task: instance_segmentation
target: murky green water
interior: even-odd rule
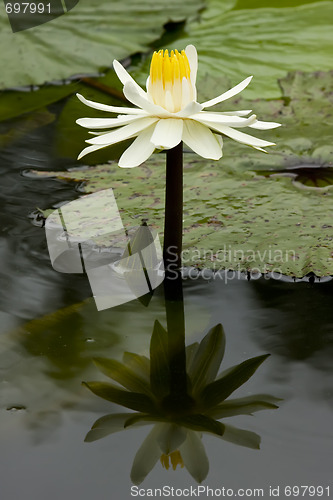
[[[3,194],[1,250],[1,295],[0,382],[1,451],[0,458],[1,498],[8,500],[24,497],[38,500],[131,498],[130,474],[133,458],[152,426],[129,428],[92,443],[84,443],[84,438],[94,422],[104,415],[125,410],[94,395],[80,382],[107,379],[91,362],[94,357],[121,359],[124,351],[149,356],[149,345],[155,320],[166,326],[166,313],[162,286],[156,290],[147,308],[137,301],[97,313],[86,276],[59,274],[52,269],[47,251],[44,230],[27,217],[38,207],[53,206],[79,197],[74,185],[54,180],[35,180],[21,174],[29,168],[60,170],[71,166],[52,155],[52,124],[16,142],[1,153],[1,181]],[[222,370],[267,352],[271,355],[248,381],[237,390],[236,397],[269,394],[282,399],[278,409],[263,411],[250,416],[234,416],[221,421],[261,436],[261,450],[256,450],[224,441],[207,432],[201,437],[209,460],[209,473],[202,485],[218,491],[223,487],[233,489],[236,495],[238,488],[249,489],[247,496],[255,496],[254,488],[264,489],[264,498],[269,498],[269,487],[280,487],[279,497],[289,496],[285,486],[323,486],[323,497],[328,497],[332,465],[332,354],[333,321],[332,304],[333,283],[330,279],[315,283],[263,279],[249,281],[222,275],[220,279],[183,279],[186,345],[199,342],[215,324],[222,323],[227,338]],[[139,488],[197,488],[197,483],[185,469],[164,470],[159,460]],[[201,489],[201,497],[206,498],[209,494]]]

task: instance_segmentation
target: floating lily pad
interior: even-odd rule
[[[176,0],[165,1],[133,0],[129,2],[88,0],[81,0],[71,11],[52,21],[30,29],[13,34],[9,21],[2,8],[0,24],[1,67],[7,69],[1,73],[0,88],[6,88],[45,83],[79,74],[99,74],[103,68],[110,67],[114,58],[121,59],[138,52],[146,52],[152,42],[160,37],[164,31],[163,24],[172,21],[180,21],[190,16],[194,16],[204,6],[201,0],[184,0],[180,3]]]
[[[54,86],[45,86],[41,88],[33,90],[29,92],[25,91],[4,91],[0,92],[0,121],[4,121],[38,109],[60,100],[74,92],[75,92],[76,85],[72,83],[68,85]]]
[[[210,74],[214,79],[219,75],[229,77],[233,85],[250,75],[254,75],[253,81],[246,91],[248,98],[264,97],[278,97],[282,94],[276,80],[284,77],[289,71],[298,71],[331,70],[333,45],[331,22],[333,15],[333,5],[331,1],[311,3],[295,1],[292,7],[283,3],[284,8],[279,7],[280,2],[269,3],[261,1],[243,2],[221,2],[221,0],[208,0],[200,19],[194,19],[186,24],[186,35],[175,41],[168,48],[181,48],[191,43],[196,46],[199,54],[198,87],[202,86],[200,81]],[[147,62],[142,69],[136,73],[143,85],[146,77],[148,64]],[[219,87],[215,87],[209,98],[215,97],[219,92]],[[221,93],[226,89],[221,89]]]
[[[105,113],[94,109],[89,108],[81,103],[77,97],[73,95],[66,103],[57,121],[57,131],[55,143],[55,148],[58,156],[69,158],[75,160],[85,145],[85,141],[88,137],[87,130],[77,125],[76,120],[82,117],[105,117]],[[82,93],[87,99],[115,106],[126,106],[125,99],[121,100],[116,97],[103,92],[99,88],[95,88],[81,84],[77,91]],[[109,148],[98,151],[96,155],[90,155],[82,161],[86,164],[93,164],[106,162],[110,159],[118,159],[121,155],[126,147],[128,147],[131,141],[125,141]],[[118,80],[115,76],[114,72],[109,72],[108,79],[108,84],[114,91],[121,90],[122,87]]]
[[[216,270],[229,269],[266,272],[273,271],[300,277],[312,271],[318,276],[333,274],[333,200],[332,191],[303,191],[293,185],[290,179],[268,179],[251,172],[238,173],[227,171],[221,163],[200,160],[188,154],[185,169],[184,204],[184,266],[208,267]],[[89,192],[109,187],[113,187],[125,226],[132,226],[136,219],[147,218],[149,224],[158,229],[162,238],[164,210],[164,162],[162,155],[151,160],[134,175],[132,170],[121,171],[116,165],[106,165],[60,173],[39,173],[38,175],[51,175],[77,181],[87,180],[85,190]]]

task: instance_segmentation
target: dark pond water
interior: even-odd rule
[[[97,313],[86,276],[60,274],[52,269],[47,250],[44,230],[32,223],[28,216],[38,207],[46,207],[77,198],[78,194],[73,185],[57,180],[36,180],[22,176],[22,171],[31,168],[59,170],[73,165],[52,157],[52,124],[17,141],[0,154],[1,182],[3,197],[1,215],[2,232],[0,241],[1,263],[0,412],[1,424],[0,483],[2,500],[14,500],[21,497],[35,500],[132,498],[130,473],[135,455],[152,426],[129,428],[92,443],[85,443],[84,438],[94,422],[104,415],[125,410],[121,407],[97,397],[80,384],[84,380],[107,380],[91,361],[96,356],[119,359],[125,351],[149,356],[149,345],[155,320],[165,324],[165,307],[162,286],[156,290],[147,308],[135,301]],[[202,439],[209,461],[209,473],[202,485],[216,490],[216,496],[223,496],[223,487],[241,497],[240,488],[247,490],[246,496],[270,497],[270,488],[280,487],[279,497],[286,498],[289,491],[285,486],[315,486],[305,492],[305,497],[332,496],[333,390],[332,386],[333,328],[332,300],[333,281],[314,283],[263,279],[248,281],[244,279],[200,279],[184,279],[183,284],[186,336],[186,345],[199,342],[214,324],[221,323],[225,331],[226,347],[222,369],[266,353],[271,355],[248,381],[238,389],[235,397],[268,394],[282,399],[278,409],[227,418],[228,424],[261,435],[261,450],[255,450],[222,440],[211,434],[203,433]],[[173,487],[177,489],[197,488],[198,484],[184,468],[165,470],[159,461],[141,484],[141,495],[149,495],[149,488]],[[211,496],[207,490],[200,490],[201,499]],[[294,489],[294,496],[302,496],[302,490]]]

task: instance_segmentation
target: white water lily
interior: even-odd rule
[[[89,153],[131,138],[136,138],[119,159],[119,167],[136,167],[148,159],[155,149],[170,149],[176,146],[182,141],[196,153],[205,158],[217,160],[222,157],[223,135],[262,151],[273,143],[252,136],[237,129],[246,127],[263,130],[279,127],[279,123],[258,121],[255,114],[248,116],[252,110],[220,112],[210,112],[202,111],[238,94],[250,83],[252,75],[231,89],[217,97],[201,104],[197,103],[196,78],[198,64],[197,51],[192,44],[180,53],[176,50],[169,53],[161,50],[153,55],[145,91],[139,86],[119,62],[115,60],[113,66],[123,86],[123,92],[128,101],[138,107],[133,108],[111,106],[91,101],[78,94],[78,98],[87,106],[100,110],[117,114],[117,118],[78,118],[77,123],[83,127],[94,130],[105,129],[116,129],[110,131],[93,133],[96,137],[86,140],[90,145],[81,152],[78,159]]]

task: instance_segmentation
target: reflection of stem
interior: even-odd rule
[[[177,408],[179,405],[185,410],[188,406],[189,402],[189,398],[187,394],[186,353],[185,348],[185,321],[181,272],[171,271],[172,277],[167,272],[164,282],[165,301],[168,339],[169,372],[170,374],[170,398]]]
[[[166,184],[165,207],[164,245],[163,254],[165,269],[179,269],[181,265],[182,235],[183,199],[183,147],[182,142],[180,144],[166,152]]]

